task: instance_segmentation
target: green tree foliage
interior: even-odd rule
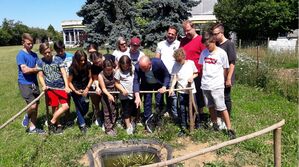
[[[134,36],[137,36],[142,39],[143,43],[146,47],[153,47],[156,43],[164,38],[168,25],[180,25],[182,21],[192,15],[187,11],[190,11],[192,7],[197,5],[200,1],[180,0],[133,0],[129,1],[111,0],[88,0],[77,14],[83,18],[83,24],[86,25],[86,31],[88,35],[87,42],[90,43],[96,43],[101,45],[109,43],[108,48],[115,48],[114,44],[118,36],[123,36],[128,39]]]
[[[151,48],[155,47],[156,43],[164,39],[166,31],[169,25],[173,25],[177,27],[182,34],[181,24],[183,20],[189,19],[187,18],[191,16],[190,10],[191,12],[191,8],[199,4],[201,1],[178,0],[152,0],[144,4],[141,11],[142,17],[149,21],[147,25],[143,26],[143,37],[145,44],[145,46]]]
[[[133,35],[139,35],[139,30],[137,24],[134,18],[138,15],[137,11],[135,7],[136,0],[127,1],[113,0],[87,0],[87,1],[80,11],[77,14],[83,18],[83,24],[86,25],[86,31],[88,35],[87,42],[92,43],[96,43],[101,45],[106,43],[109,44],[108,48],[114,48],[114,44],[118,36],[123,36],[128,39]]]
[[[214,12],[216,16],[225,26],[227,30],[236,32],[239,38],[251,40],[252,39],[258,39],[275,38],[279,35],[281,35],[298,28],[298,2],[294,0],[218,0],[218,3],[214,7]]]
[[[1,30],[1,35],[0,39],[1,41],[0,43],[4,45],[17,45],[21,44],[21,37],[23,33],[24,32],[28,32],[29,28],[25,25],[23,25],[20,21],[14,22],[14,20],[10,20],[4,19],[2,23]]]
[[[47,29],[47,34],[50,39],[50,40],[55,41],[57,41],[62,40],[62,36],[61,33],[57,32],[51,24],[50,24]]]
[[[23,33],[30,33],[34,39],[34,42],[42,42],[49,39],[48,38],[48,37],[54,40],[58,40],[62,39],[62,35],[59,32],[55,31],[54,27],[50,25],[48,29],[48,31],[44,29],[36,28],[30,28],[19,21],[9,20],[5,18],[2,23],[0,27],[0,46],[15,45],[19,45],[22,43],[21,38]]]

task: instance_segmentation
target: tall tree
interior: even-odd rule
[[[56,31],[54,27],[50,24],[47,29],[48,35],[48,36],[50,39],[51,40],[55,41],[62,40],[62,34]]]
[[[227,30],[236,32],[238,37],[242,39],[246,39],[250,40],[255,39],[266,39],[267,37],[274,38],[281,34],[284,34],[294,29],[298,28],[298,2],[294,0],[218,0],[218,2],[214,8],[214,12],[217,18],[222,22],[223,22]]]
[[[115,48],[114,44],[118,36],[123,36],[128,39],[133,35],[139,35],[139,30],[136,26],[136,22],[134,18],[138,15],[136,8],[134,8],[137,0],[126,1],[116,0],[88,0],[79,12],[77,12],[78,16],[84,17],[83,24],[86,25],[86,31],[88,35],[87,42],[92,43],[96,43],[101,45],[104,44],[109,44],[108,47],[109,49]]]
[[[181,24],[183,20],[189,19],[187,18],[191,16],[191,8],[199,4],[201,1],[183,0],[152,0],[145,3],[141,11],[143,19],[149,20],[147,24],[143,26],[143,31],[145,47],[154,48],[157,42],[163,40],[165,36],[165,33],[169,25],[173,25],[177,27],[182,35]]]
[[[92,42],[100,44],[110,43],[109,48],[115,48],[114,44],[118,36],[123,36],[128,39],[134,36],[140,37],[146,47],[153,47],[158,41],[163,39],[168,26],[171,25],[180,25],[182,20],[187,19],[191,14],[187,11],[190,11],[192,7],[197,5],[200,1],[182,0],[133,0],[129,1],[113,0],[88,0],[77,14],[83,18],[83,24],[86,25],[86,29],[88,36],[87,42]]]

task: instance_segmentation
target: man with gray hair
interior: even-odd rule
[[[170,82],[170,76],[167,69],[164,64],[160,59],[156,58],[151,59],[146,56],[142,56],[139,61],[135,66],[134,78],[133,83],[133,91],[135,95],[135,103],[137,108],[139,108],[141,104],[141,99],[139,91],[143,90],[147,91],[158,90],[158,93],[155,94],[156,106],[156,112],[157,120],[152,113],[152,93],[144,93],[144,114],[143,121],[148,132],[152,133],[153,132],[158,121],[161,116],[162,105],[162,94],[166,92]]]

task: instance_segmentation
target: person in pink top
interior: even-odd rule
[[[185,37],[181,39],[180,43],[180,47],[182,47],[186,54],[186,60],[192,60],[195,64],[196,67],[198,71],[198,75],[194,80],[196,92],[196,97],[199,114],[197,116],[195,124],[196,124],[196,128],[199,128],[199,123],[200,119],[202,119],[204,115],[203,112],[203,107],[205,106],[204,101],[203,94],[201,88],[201,78],[202,74],[201,73],[202,69],[202,65],[201,65],[197,62],[199,61],[201,52],[205,49],[205,47],[201,41],[202,40],[202,36],[197,34],[196,30],[195,29],[195,25],[189,20],[184,20],[182,24],[183,29],[185,34]]]

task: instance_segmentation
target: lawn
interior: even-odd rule
[[[175,148],[184,147],[176,143],[177,139],[176,134],[179,128],[173,128],[174,124],[165,124],[162,129],[152,134],[145,134],[141,126],[139,127],[137,133],[132,136],[128,136],[123,129],[118,129],[119,134],[115,137],[109,137],[97,127],[93,123],[88,130],[87,135],[81,135],[77,126],[67,128],[62,135],[29,135],[25,133],[25,129],[21,125],[22,117],[20,117],[0,131],[0,167],[14,166],[81,166],[78,161],[82,156],[92,145],[103,141],[120,140],[126,140],[134,138],[146,138],[155,139],[167,142]],[[233,105],[233,112],[232,123],[239,137],[267,127],[285,118],[286,122],[282,129],[282,166],[287,167],[292,167],[297,166],[298,146],[298,103],[289,101],[285,98],[276,94],[268,93],[264,92],[260,89],[239,84],[236,84],[232,91]],[[274,166],[273,161],[273,149],[272,140],[273,136],[270,132],[269,134],[229,147],[223,148],[216,152],[219,158],[215,161],[207,164],[204,166]],[[17,83],[17,67],[15,61],[15,57],[21,46],[13,46],[11,47],[0,47],[0,70],[2,73],[0,79],[0,125],[1,125],[25,106],[25,103],[21,97]],[[202,128],[191,134],[191,138],[194,142],[214,144],[229,140],[227,136],[220,132],[214,132],[210,130]],[[39,113],[39,124],[42,128],[47,129],[43,125],[45,118],[45,111],[44,98],[42,98]],[[232,157],[227,162],[222,158],[227,156]]]

